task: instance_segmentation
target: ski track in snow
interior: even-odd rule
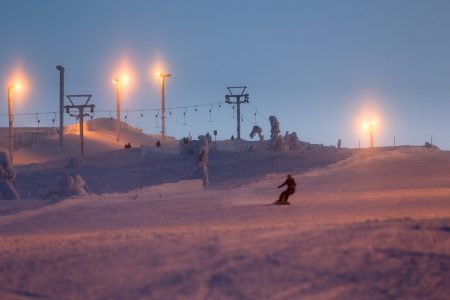
[[[210,159],[211,188],[203,189],[194,168],[194,157],[156,151],[142,158],[138,148],[91,154],[80,171],[93,194],[84,198],[71,198],[59,201],[41,199],[63,175],[65,160],[20,166],[16,186],[26,200],[0,202],[0,299],[350,299],[448,299],[450,290],[450,152],[403,146],[397,149],[322,151],[299,153],[212,153]],[[280,192],[276,188],[290,171],[297,182],[297,192],[292,198],[290,206],[270,206]],[[279,159],[281,174],[277,174]]]

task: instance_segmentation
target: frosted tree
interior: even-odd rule
[[[270,116],[269,119],[271,127],[271,135],[270,146],[271,150],[275,151],[290,150],[301,150],[301,144],[296,132],[289,133],[287,130],[284,136],[280,135],[280,124],[275,116]]]
[[[88,190],[86,186],[86,183],[79,173],[79,168],[81,164],[80,159],[71,159],[66,167],[67,169],[66,175],[61,179],[60,183],[62,190],[62,195],[72,195],[83,196],[88,194]]]
[[[6,153],[0,150],[0,199],[6,200],[21,199],[18,193],[12,184],[12,182],[16,175],[16,173],[12,166]]]
[[[286,132],[285,136],[284,137],[284,143],[285,147],[292,151],[299,150],[301,150],[301,144],[296,132],[291,132],[293,133]]]
[[[262,128],[260,126],[256,125],[254,125],[252,130],[249,136],[252,140],[256,134],[259,136],[259,140],[262,141],[264,140],[264,136],[262,134]]]
[[[274,150],[282,150],[283,146],[283,140],[280,134],[279,122],[275,116],[270,116],[269,119],[271,127],[271,149]]]

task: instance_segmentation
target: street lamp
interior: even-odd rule
[[[159,73],[158,71],[157,75],[160,77],[161,87],[161,109],[162,115],[161,119],[162,125],[162,131],[161,129],[162,138],[165,139],[166,132],[165,127],[165,79],[172,76],[171,74],[167,74]]]
[[[364,124],[364,128],[369,130],[370,136],[370,147],[373,148],[374,146],[374,128],[377,122],[373,121],[372,122]]]
[[[10,85],[8,88],[8,106],[9,126],[9,158],[11,163],[13,163],[14,136],[13,131],[13,120],[14,120],[12,103],[15,89],[19,89],[22,87],[18,84],[14,84],[16,85]]]
[[[117,78],[112,81],[116,84],[116,126],[116,141],[120,141],[120,87],[121,79]]]
[[[65,70],[63,66],[59,65],[55,68],[59,71],[60,75],[60,115],[59,119],[60,119],[59,139],[60,147],[63,147],[64,124],[64,74]]]
[[[117,104],[116,113],[116,141],[120,141],[120,87],[122,82],[125,82],[125,84],[128,80],[127,76],[122,78],[115,78],[112,82],[116,84],[116,106]]]

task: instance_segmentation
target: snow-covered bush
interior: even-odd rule
[[[14,180],[16,173],[12,166],[6,153],[0,150],[0,199],[6,200],[21,199],[18,193],[10,181]]]

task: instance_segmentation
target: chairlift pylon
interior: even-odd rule
[[[40,122],[41,122],[38,116],[39,115],[38,112],[35,116],[37,123],[37,128],[40,128]]]
[[[181,125],[187,125],[186,120],[187,107],[186,107],[184,112],[183,113],[183,124]]]
[[[159,128],[158,122],[159,110],[158,110],[155,116],[155,127],[153,128]]]
[[[213,122],[212,117],[212,104],[209,110],[209,121],[207,122]]]
[[[56,111],[54,114],[54,118],[52,119],[53,129],[55,127],[56,115]]]

